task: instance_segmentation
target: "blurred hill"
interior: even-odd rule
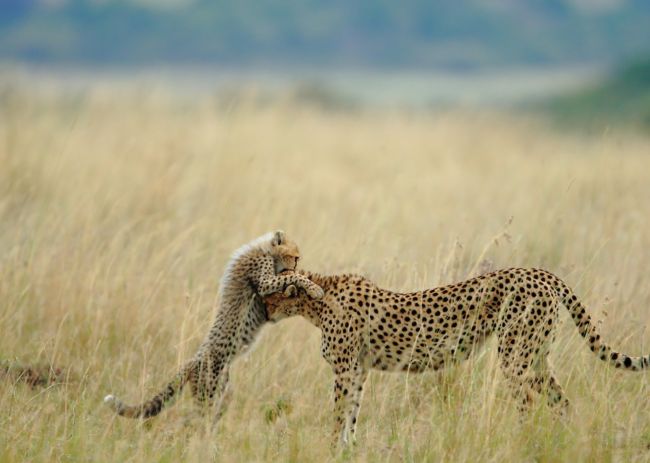
[[[459,70],[510,64],[549,64],[617,62],[650,50],[650,3],[646,0],[470,0],[459,2],[444,0],[403,0],[399,2],[384,0],[291,0],[283,2],[258,0],[0,0],[0,59],[47,63],[70,62],[97,64],[208,63],[238,66],[326,65],[442,67]]]
[[[563,124],[567,123],[590,127],[598,127],[604,124],[611,125],[634,125],[650,130],[650,57],[644,60],[638,60],[623,67],[598,83],[581,90],[550,99],[543,104],[544,108],[550,111],[554,118]]]

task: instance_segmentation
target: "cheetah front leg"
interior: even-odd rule
[[[334,394],[334,411],[335,417],[334,438],[333,442],[334,446],[346,447],[349,443],[355,443],[356,424],[363,392],[363,387],[368,375],[368,371],[357,365],[354,369],[341,374],[337,374],[335,379]]]
[[[358,366],[353,379],[352,387],[349,399],[350,406],[349,407],[349,412],[346,416],[346,428],[348,429],[349,437],[353,444],[356,440],[356,430],[358,418],[363,392],[364,385],[368,375],[368,371]]]
[[[304,289],[311,298],[316,299],[320,299],[323,297],[324,293],[322,288],[301,274],[292,273],[277,275],[270,276],[259,281],[257,291],[263,297],[273,293],[283,291],[288,285],[295,285]]]

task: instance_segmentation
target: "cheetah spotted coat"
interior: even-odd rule
[[[334,370],[335,438],[343,446],[353,439],[365,380],[370,370],[421,372],[428,369],[440,369],[451,363],[461,361],[478,348],[491,335],[496,334],[500,367],[521,409],[527,408],[534,397],[543,392],[550,405],[561,411],[568,403],[557,380],[550,369],[547,357],[557,323],[560,304],[566,307],[579,331],[597,356],[617,368],[636,371],[648,368],[650,357],[634,357],[614,351],[602,341],[596,326],[575,294],[560,278],[544,270],[513,268],[487,274],[458,283],[418,292],[400,293],[382,289],[363,277],[351,275],[325,276],[303,271],[304,275],[324,289],[326,295],[320,300],[312,300],[298,293],[295,288],[264,298],[269,318],[275,320],[294,315],[301,315],[322,330],[321,354]]]

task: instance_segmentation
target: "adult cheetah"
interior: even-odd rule
[[[109,395],[103,400],[119,415],[132,418],[148,418],[156,415],[178,396],[185,383],[189,382],[194,397],[203,410],[213,409],[216,419],[223,411],[225,394],[228,383],[228,367],[234,358],[248,349],[262,325],[267,321],[266,311],[258,297],[282,290],[288,285],[296,285],[304,290],[312,297],[317,299],[323,296],[322,289],[302,275],[294,273],[300,255],[297,245],[286,237],[285,232],[277,231],[262,236],[236,250],[227,265],[220,284],[218,310],[212,327],[193,359],[184,365],[172,381],[160,392],[151,399],[139,405],[130,406],[123,403],[113,395]]]
[[[322,331],[321,354],[334,370],[335,438],[342,446],[353,440],[365,380],[370,370],[421,372],[428,369],[441,369],[450,363],[464,360],[493,333],[497,336],[499,364],[513,395],[518,399],[520,408],[527,409],[535,396],[545,392],[549,404],[561,411],[568,406],[560,385],[550,369],[547,358],[557,322],[559,305],[566,307],[579,331],[599,358],[619,368],[636,371],[648,368],[650,356],[634,357],[616,352],[602,342],[596,326],[575,294],[560,278],[544,270],[513,268],[490,273],[458,283],[418,292],[400,293],[381,289],[364,277],[352,275],[323,276],[315,273],[301,272],[325,290],[325,296],[320,300],[311,300],[294,287],[288,287],[283,294],[277,293],[264,298],[269,319],[273,321],[300,314]]]

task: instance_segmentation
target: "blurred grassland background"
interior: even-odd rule
[[[554,271],[575,288],[602,324],[604,335],[613,345],[634,354],[648,351],[650,246],[649,139],[645,133],[613,130],[596,135],[555,131],[540,119],[491,110],[424,112],[398,110],[334,112],[288,101],[267,106],[242,102],[225,109],[211,101],[190,103],[159,92],[127,94],[99,89],[76,101],[17,92],[5,95],[0,136],[0,310],[4,335],[0,339],[2,357],[49,362],[73,368],[73,382],[36,392],[21,384],[3,383],[0,392],[0,461],[264,461],[327,461],[330,455],[332,372],[319,354],[319,331],[297,318],[266,328],[255,350],[233,366],[234,398],[228,411],[214,433],[195,415],[189,395],[148,425],[114,417],[100,402],[111,391],[133,403],[150,395],[193,353],[211,323],[220,273],[232,249],[264,232],[281,226],[301,244],[304,268],[326,273],[361,272],[386,288],[413,290],[453,282],[492,268],[535,265]],[[422,375],[372,373],[360,416],[358,448],[348,457],[354,461],[627,461],[650,458],[649,376],[615,371],[594,358],[567,319],[551,357],[574,408],[567,422],[555,423],[543,407],[521,424],[496,368],[493,346],[461,366]]]
[[[584,299],[611,345],[632,354],[650,353],[650,284],[650,4],[645,0],[528,0],[300,2],[175,0],[3,0],[0,14],[0,362],[47,363],[70,369],[70,383],[37,390],[3,377],[0,381],[0,462],[63,461],[169,462],[184,461],[489,461],[650,461],[650,376],[616,371],[594,358],[566,316],[550,358],[573,406],[567,421],[555,422],[543,406],[521,421],[497,371],[494,344],[462,365],[420,375],[372,373],[361,409],[357,448],[342,457],[330,453],[332,372],[319,353],[320,333],[303,320],[293,319],[265,328],[255,350],[233,365],[233,403],[215,430],[198,417],[187,392],[175,407],[147,423],[116,418],[100,401],[111,392],[132,403],[150,396],[192,355],[212,323],[220,275],[232,250],[262,233],[281,227],[302,246],[302,268],[325,273],[358,272],[389,289],[408,291],[454,282],[493,269],[515,266],[543,267],[562,277]]]

